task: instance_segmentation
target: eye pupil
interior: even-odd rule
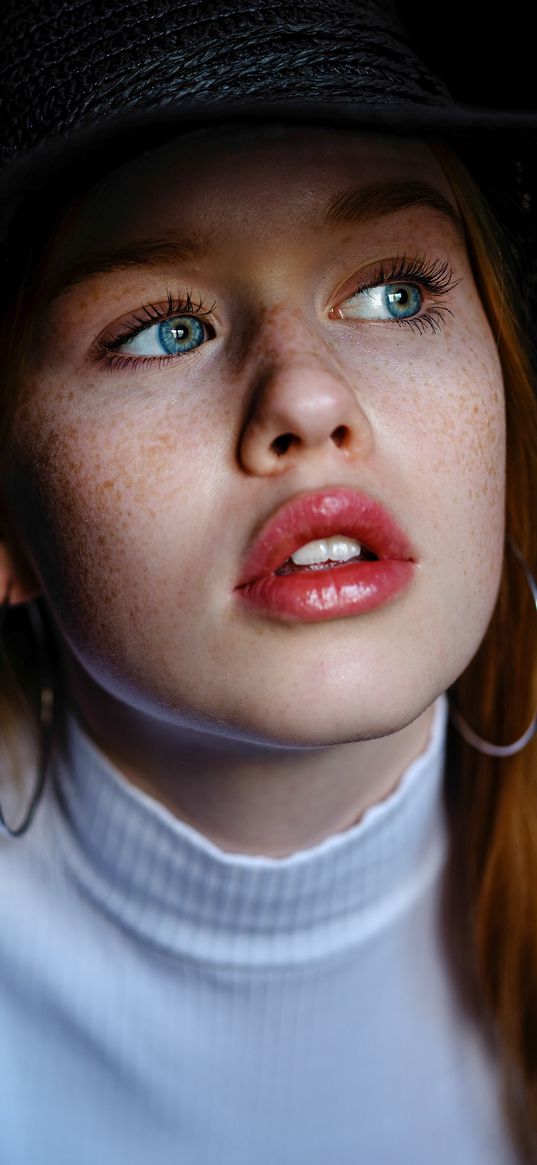
[[[161,322],[158,328],[158,335],[159,341],[166,353],[171,355],[189,351],[201,344],[205,337],[204,327],[200,320],[193,316],[185,316],[168,319]]]

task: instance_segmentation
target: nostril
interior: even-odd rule
[[[293,434],[289,433],[281,435],[273,440],[271,444],[271,447],[276,453],[279,456],[286,452],[289,447],[296,439]]]
[[[287,451],[291,444],[295,443],[299,443],[299,439],[292,433],[286,433],[280,435],[272,441],[271,448],[278,456],[282,456]],[[338,447],[342,445],[346,438],[347,434],[347,429],[345,425],[337,426],[331,434],[331,438]]]
[[[334,442],[339,448],[342,445],[346,435],[346,430],[345,426],[341,425],[336,428],[331,435]]]

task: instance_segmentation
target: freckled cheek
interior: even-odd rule
[[[193,488],[193,451],[166,424],[132,430],[126,440],[124,423],[114,431],[114,424],[76,434],[49,430],[39,445],[27,445],[19,480],[13,482],[13,495],[18,497],[19,515],[51,601],[67,631],[87,635],[89,618],[99,638],[105,631],[115,639],[134,617],[139,624],[149,601],[154,603],[155,589],[188,582],[189,567],[199,586],[199,568],[183,550],[191,540],[195,520],[196,492]]]
[[[424,522],[431,521],[433,557],[441,561],[445,554],[455,554],[459,569],[471,571],[477,586],[486,590],[494,589],[501,559],[504,529],[505,485],[505,413],[502,375],[496,356],[485,349],[484,353],[478,351],[465,360],[450,353],[431,374],[431,397],[434,401],[434,409],[421,412],[415,419],[415,448],[425,450],[427,495],[429,500]],[[411,428],[406,430],[406,438],[412,444]]]

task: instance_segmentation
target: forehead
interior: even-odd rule
[[[376,184],[421,182],[434,188],[455,208],[455,201],[445,176],[431,148],[422,141],[383,134],[350,131],[336,128],[273,124],[254,126],[226,126],[187,133],[164,147],[141,156],[113,173],[90,192],[71,220],[62,248],[62,258],[68,261],[113,239],[115,245],[146,233],[151,222],[169,219],[194,229],[197,225],[212,229],[215,241],[232,230],[247,232],[249,225],[260,226],[269,219],[281,218],[289,229],[318,226],[317,212],[326,205],[327,195]]]

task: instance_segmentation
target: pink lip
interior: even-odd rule
[[[265,524],[256,539],[235,591],[247,605],[278,617],[309,622],[369,611],[385,603],[409,584],[415,573],[416,551],[391,514],[375,499],[348,488],[336,488],[302,493],[279,508]],[[339,533],[353,537],[378,556],[379,561],[350,562],[316,571],[304,571],[286,575],[275,574],[293,552],[308,541]]]

